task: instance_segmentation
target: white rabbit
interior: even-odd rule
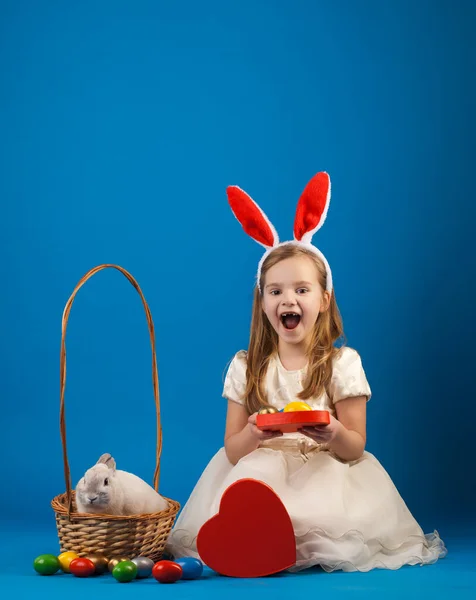
[[[86,513],[120,515],[147,514],[159,512],[168,508],[168,502],[148,484],[136,475],[122,470],[117,470],[114,458],[109,454],[103,454],[94,466],[87,470],[76,486],[76,504],[78,513]]]

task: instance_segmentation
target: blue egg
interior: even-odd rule
[[[203,565],[201,561],[195,558],[191,557],[184,557],[173,560],[178,564],[182,567],[183,572],[182,579],[186,579],[190,580],[199,578],[203,572]]]

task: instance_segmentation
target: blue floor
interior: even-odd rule
[[[376,570],[369,573],[347,573],[337,572],[329,574],[316,569],[296,574],[277,575],[269,578],[246,580],[221,577],[210,571],[205,571],[202,579],[197,581],[183,581],[170,585],[159,584],[154,579],[138,580],[128,584],[119,584],[108,574],[94,579],[78,579],[71,575],[58,574],[47,578],[37,575],[33,569],[32,562],[37,555],[45,553],[58,554],[58,544],[54,525],[48,530],[26,530],[20,526],[0,524],[0,599],[42,598],[68,600],[82,599],[133,598],[147,598],[176,599],[205,597],[209,600],[224,597],[228,600],[257,597],[268,591],[279,598],[296,594],[310,598],[335,600],[351,594],[353,599],[405,599],[411,598],[452,599],[476,599],[476,537],[466,531],[463,536],[456,528],[443,533],[449,551],[448,556],[434,565],[422,567],[405,567],[397,571]]]

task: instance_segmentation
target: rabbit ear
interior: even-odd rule
[[[329,175],[323,171],[315,175],[307,184],[298,202],[295,219],[294,228],[294,238],[298,241],[306,243],[310,243],[313,236],[323,224],[326,218],[330,200],[331,192],[331,184]]]
[[[108,453],[104,453],[106,454],[101,455],[96,464],[104,464],[114,472],[116,468],[116,464],[114,458]]]
[[[278,245],[279,241],[278,235],[274,227],[267,217],[257,204],[252,199],[252,198],[237,186],[228,186],[227,191],[228,201],[235,216],[242,226],[245,232],[252,238],[267,249]]]

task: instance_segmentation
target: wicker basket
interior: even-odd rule
[[[117,269],[128,279],[140,295],[145,309],[149,330],[152,349],[152,376],[156,410],[157,424],[156,464],[153,481],[154,488],[158,490],[162,444],[162,432],[160,418],[159,390],[154,328],[151,313],[142,292],[134,278],[123,268],[113,264],[104,264],[94,268],[84,275],[77,285],[67,303],[63,312],[60,360],[60,428],[63,451],[64,471],[67,492],[54,497],[51,504],[55,514],[61,552],[72,551],[81,556],[93,553],[100,553],[110,559],[121,556],[132,558],[139,555],[146,556],[155,561],[162,557],[167,540],[180,507],[179,503],[166,497],[170,507],[158,513],[121,516],[90,514],[80,514],[76,513],[75,493],[72,489],[70,472],[67,454],[64,400],[66,373],[66,357],[65,342],[67,322],[75,296],[84,283],[97,272],[110,267]]]

